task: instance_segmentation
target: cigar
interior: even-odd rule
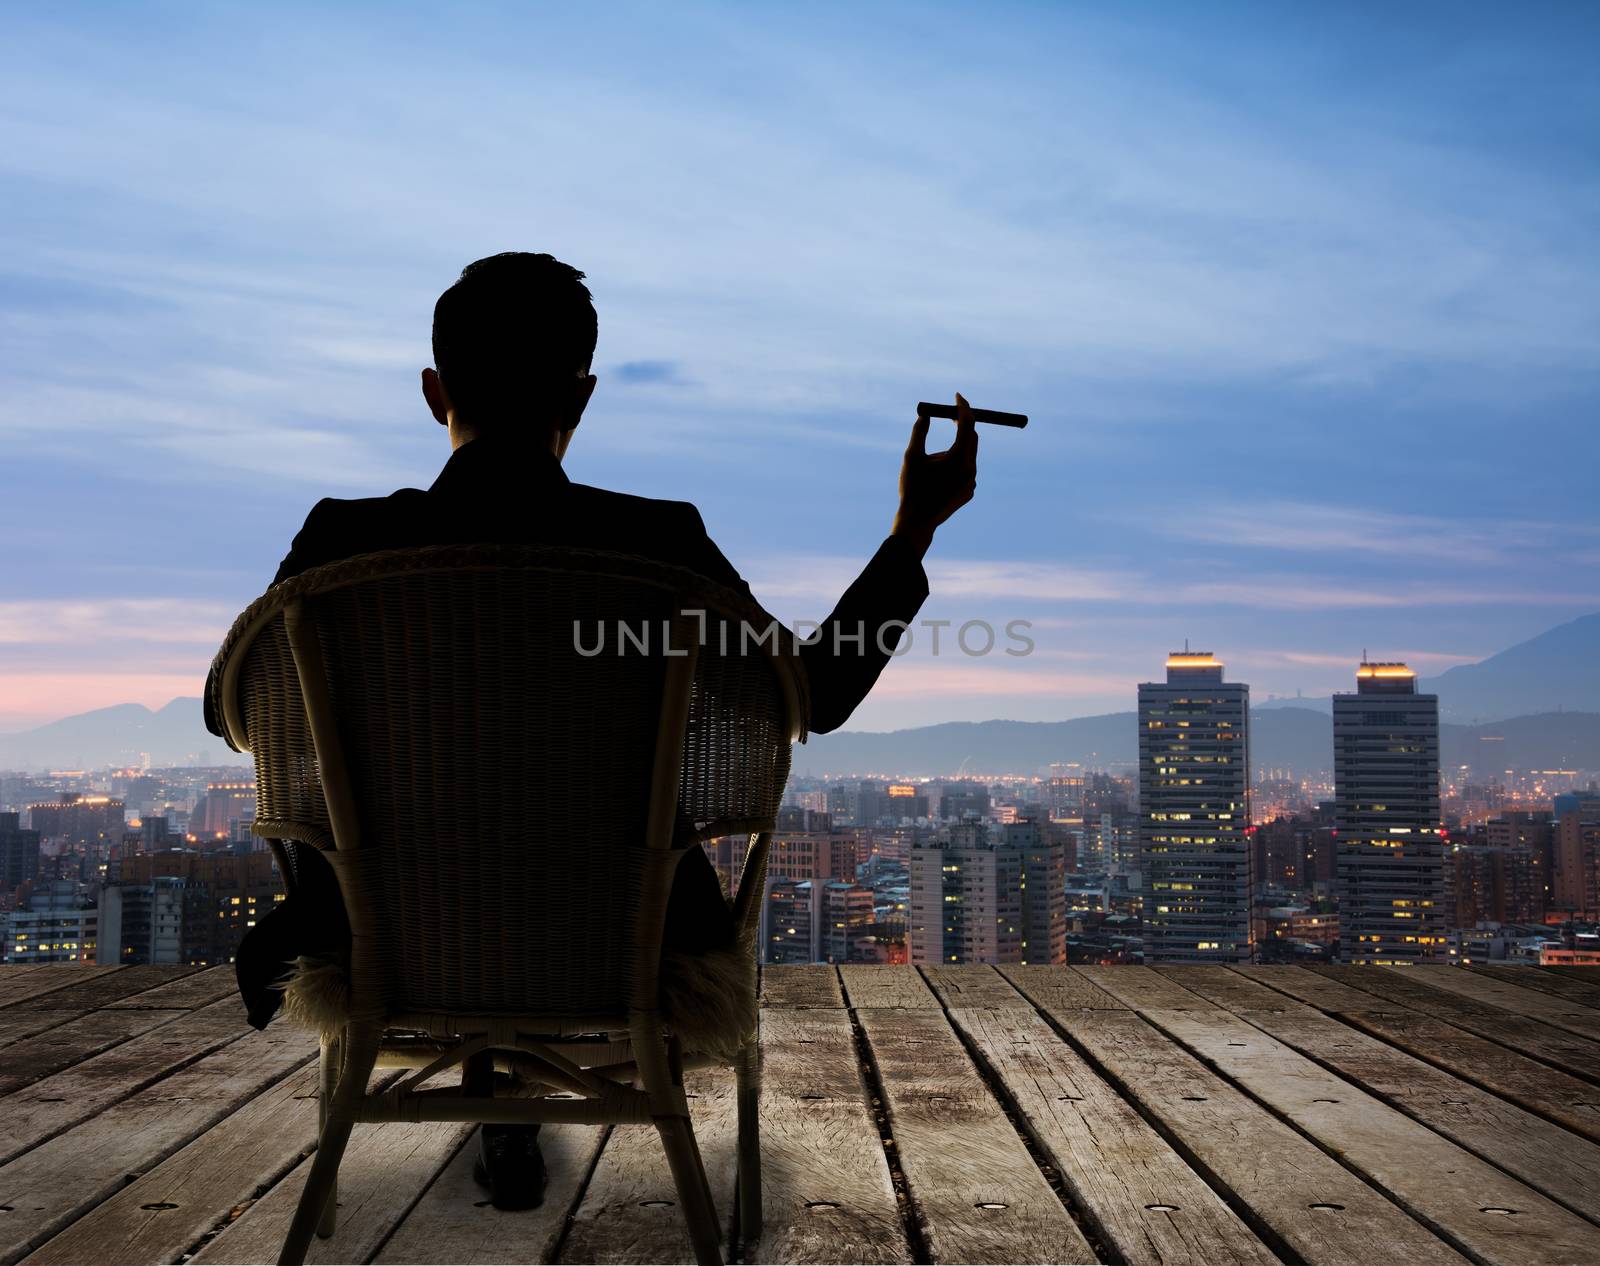
[[[1026,415],[972,407],[970,411],[975,422],[992,424],[1020,429],[1027,427],[1028,419]],[[940,403],[918,402],[916,414],[920,417],[949,419],[953,420],[957,418],[957,406],[949,403]]]

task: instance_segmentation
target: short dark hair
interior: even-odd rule
[[[505,252],[475,261],[464,268],[458,280],[439,297],[434,310],[432,337],[435,366],[456,410],[481,424],[494,415],[520,415],[572,388],[576,377],[590,367],[597,339],[597,316],[582,272],[546,254]]]

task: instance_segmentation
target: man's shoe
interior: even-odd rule
[[[480,1128],[480,1147],[474,1166],[474,1180],[490,1192],[490,1204],[504,1212],[536,1208],[542,1204],[547,1180],[546,1168],[537,1137],[540,1126],[485,1125]]]

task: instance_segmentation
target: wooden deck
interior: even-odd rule
[[[1600,1263],[1600,972],[1583,969],[953,968],[768,968],[763,981],[765,1234],[744,1261],[793,1262],[1455,1263]],[[273,1261],[304,1175],[315,1126],[314,1041],[280,1023],[261,1035],[245,1027],[229,969],[0,967],[0,1264]],[[502,1215],[473,1186],[467,1126],[358,1126],[341,1175],[339,1234],[313,1243],[312,1262],[679,1262],[691,1260],[663,1157],[648,1127],[545,1127],[552,1182],[542,1210]],[[691,1088],[702,1149],[725,1212],[732,1214],[734,1104],[731,1077],[698,1073]]]

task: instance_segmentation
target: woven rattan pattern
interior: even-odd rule
[[[739,621],[763,628],[767,617],[746,600],[679,569],[625,556],[518,546],[447,547],[369,555],[316,569],[275,587],[239,619],[218,657],[219,670],[238,654],[238,714],[257,767],[259,831],[326,847],[331,841],[312,744],[281,613],[284,604],[302,597],[316,629],[364,832],[360,875],[383,940],[384,1002],[391,1011],[545,1014],[626,1010],[645,821],[663,673],[662,639],[675,610],[708,612],[693,688],[680,784],[679,841],[772,827],[789,767],[788,721],[778,674],[799,668],[788,648],[741,647]],[[619,622],[650,641],[648,654],[616,635]],[[603,652],[586,657],[575,643],[573,622],[590,650],[605,628]]]

